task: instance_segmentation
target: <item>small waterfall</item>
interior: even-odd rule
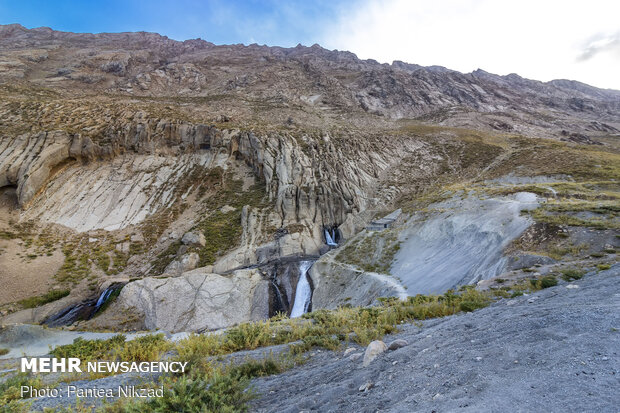
[[[325,238],[326,240],[326,244],[329,246],[333,246],[335,247],[339,245],[335,242],[335,230],[334,228],[330,229],[325,228],[324,231]]]
[[[279,287],[276,282],[274,277],[271,281],[271,289],[273,296],[270,303],[270,311],[269,315],[270,317],[274,316],[278,313],[282,312],[283,313],[287,313],[287,306],[285,303],[284,297],[282,295]]]
[[[312,261],[301,261],[299,267],[299,279],[297,284],[294,304],[290,316],[292,318],[298,317],[307,312],[309,307],[312,293],[307,274],[313,263]]]
[[[101,294],[96,303],[93,311],[93,315],[97,313],[97,312],[100,308],[107,300],[113,292],[119,288],[119,286],[117,285],[111,285]]]
[[[110,298],[114,292],[120,290],[123,286],[123,284],[116,283],[116,284],[111,285],[102,292],[96,300],[93,298],[87,299],[78,304],[72,305],[63,309],[57,313],[50,316],[42,323],[50,327],[56,327],[68,325],[80,320],[86,320],[91,319]]]

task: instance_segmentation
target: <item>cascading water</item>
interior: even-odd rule
[[[339,245],[335,242],[335,229],[328,230],[326,227],[324,230],[325,240],[326,238],[326,245],[331,246],[335,247]]]
[[[299,279],[297,284],[294,304],[290,316],[291,318],[298,317],[307,312],[309,307],[312,293],[307,274],[313,263],[312,261],[302,261],[299,265]]]
[[[93,312],[94,315],[99,309],[106,301],[115,289],[118,289],[118,286],[110,286],[101,294],[96,303]]]
[[[82,302],[65,308],[59,312],[48,317],[44,322],[44,324],[50,327],[57,327],[71,324],[79,320],[87,320],[93,317],[98,311],[108,300],[114,292],[121,289],[123,285],[118,283],[110,286],[100,294],[96,301],[92,298],[86,300]]]

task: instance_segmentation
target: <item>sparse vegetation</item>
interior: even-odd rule
[[[71,290],[65,289],[61,290],[52,290],[45,294],[40,296],[32,297],[25,299],[19,301],[18,304],[24,308],[32,308],[40,306],[60,299],[69,295]]]
[[[400,243],[397,237],[397,232],[393,230],[384,230],[361,235],[358,239],[350,241],[342,248],[337,257],[340,261],[358,266],[365,271],[372,272],[377,272],[389,274],[390,268],[395,255],[400,249]]]
[[[0,383],[0,412],[14,412],[27,411],[27,406],[17,403],[17,400],[21,400],[21,386],[31,386],[34,388],[40,388],[42,385],[41,379],[26,373],[18,373],[10,377]]]
[[[565,268],[560,271],[561,275],[562,273],[562,278],[566,281],[573,281],[579,279],[580,279],[585,275],[585,271],[575,268]]]
[[[145,335],[126,342],[125,335],[118,335],[106,340],[85,340],[81,338],[74,339],[74,343],[57,347],[50,352],[54,357],[61,358],[75,357],[79,358],[83,361],[98,360],[114,360],[118,359],[124,361],[150,361],[159,359],[164,351],[168,350],[172,345],[165,339],[163,334],[157,334],[155,335]]]

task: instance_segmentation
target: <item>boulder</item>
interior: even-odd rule
[[[408,345],[408,343],[406,340],[402,339],[397,339],[393,341],[388,345],[388,350],[391,351],[404,347]]]
[[[183,255],[178,259],[171,262],[165,269],[163,274],[171,276],[179,276],[183,273],[192,270],[196,268],[200,260],[199,254],[192,252]]]
[[[183,235],[183,236],[181,240],[182,243],[189,246],[205,246],[206,244],[206,240],[204,234],[201,232],[188,232]]]
[[[368,345],[364,354],[363,363],[363,367],[367,367],[373,360],[377,358],[377,356],[387,350],[387,346],[383,341],[379,340],[375,340]]]
[[[356,361],[363,356],[363,353],[359,352],[360,353],[354,353],[349,356],[349,360],[353,362]]]
[[[265,319],[269,317],[269,282],[262,277],[257,270],[238,270],[229,275],[223,275],[208,273],[202,268],[185,273],[181,277],[164,279],[146,278],[127,284],[123,289],[118,299],[118,307],[143,317],[145,328],[162,330],[170,332],[189,331],[194,332],[218,329],[244,322]]]

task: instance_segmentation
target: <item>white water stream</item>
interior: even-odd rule
[[[291,318],[298,317],[307,312],[310,304],[311,294],[311,288],[307,278],[307,274],[313,263],[312,261],[301,261],[299,265],[299,272],[300,274],[296,289],[295,300],[290,316]]]
[[[332,229],[331,232],[326,229],[324,231],[326,241],[326,245],[335,247],[339,245],[335,242],[335,230]]]

